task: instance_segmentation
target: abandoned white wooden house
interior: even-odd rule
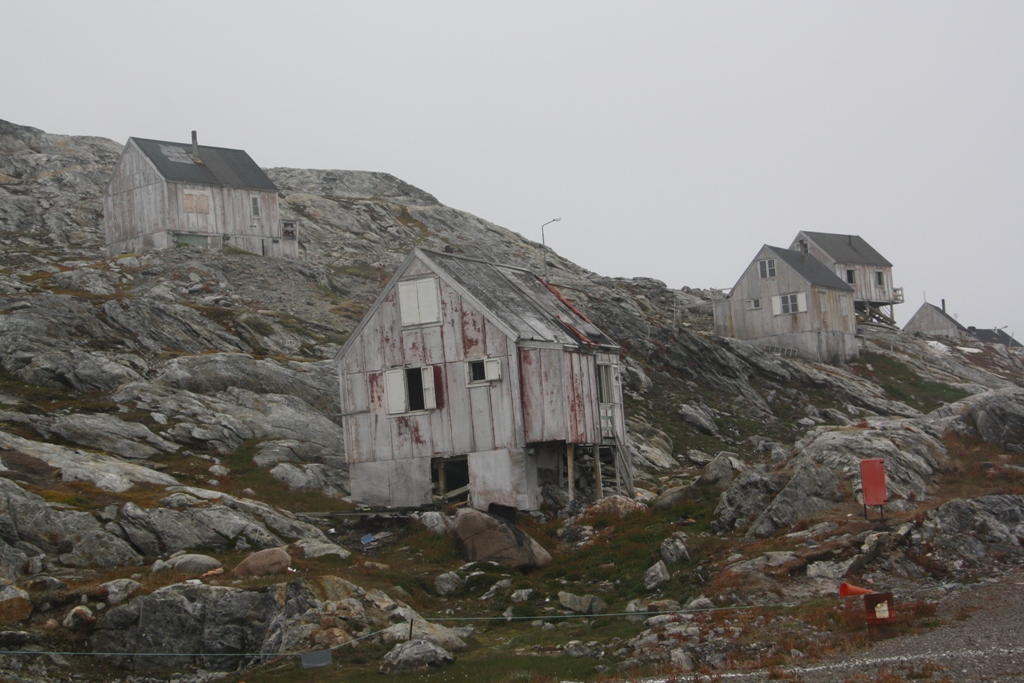
[[[245,151],[198,145],[194,130],[192,145],[132,137],[128,140],[103,194],[103,224],[108,255],[167,248],[183,244],[214,249],[230,246],[263,255],[295,258],[298,254],[298,235],[295,221],[281,221],[279,213],[278,188]]]
[[[1020,342],[1000,328],[978,328],[971,326],[964,326],[954,317],[946,312],[946,300],[942,299],[941,308],[929,303],[925,302],[904,326],[904,331],[935,337],[943,337],[955,340],[974,340],[1016,348],[1022,347]]]
[[[860,236],[804,231],[800,231],[789,248],[813,256],[854,289],[853,299],[858,319],[862,321],[876,321],[895,326],[893,306],[904,301],[903,289],[893,285],[892,264]]]
[[[477,510],[500,506],[524,510],[538,510],[545,498],[600,498],[611,488],[632,495],[632,470],[626,450],[618,346],[563,297],[528,270],[416,249],[409,255],[337,355],[346,452],[353,500],[367,505],[404,507],[467,499]]]
[[[856,322],[853,305],[853,288],[811,255],[783,248],[764,245],[726,298],[714,303],[715,330],[717,335],[751,341],[762,348],[785,355],[791,355],[822,362],[841,363],[857,357]]]

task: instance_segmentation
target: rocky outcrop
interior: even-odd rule
[[[719,533],[730,530],[745,530],[749,536],[764,537],[828,509],[842,500],[840,482],[847,481],[857,500],[861,500],[860,461],[867,458],[882,458],[885,464],[888,494],[891,500],[901,499],[910,501],[925,499],[930,478],[945,465],[946,449],[936,438],[904,421],[874,420],[870,428],[819,427],[814,429],[795,445],[795,455],[781,470],[771,473],[758,469],[741,474],[721,499],[715,511],[717,519],[712,526]]]
[[[552,562],[551,555],[538,543],[524,532],[505,520],[478,510],[463,508],[455,516],[452,529],[452,533],[465,559],[469,562],[490,560],[508,566],[520,568],[537,568],[546,566]]]

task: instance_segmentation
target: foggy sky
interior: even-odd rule
[[[261,165],[386,171],[435,195],[439,200],[540,241],[540,224],[557,216],[564,220],[547,228],[549,247],[603,276],[652,276],[673,287],[731,287],[763,243],[786,247],[799,230],[860,234],[893,263],[895,284],[905,288],[907,302],[896,309],[902,324],[924,301],[946,304],[965,326],[1002,327],[1024,337],[1021,271],[1024,247],[1024,2],[497,2],[384,2],[60,2],[0,0],[0,118],[61,134],[100,135],[123,143],[130,136],[186,141],[195,128],[202,144],[243,148]]]

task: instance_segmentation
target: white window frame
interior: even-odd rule
[[[399,306],[402,326],[407,327],[440,323],[441,316],[437,278],[421,278],[415,280],[399,281],[398,286]]]
[[[436,409],[436,394],[434,380],[434,366],[424,366],[415,368],[401,368],[384,371],[385,397],[385,406],[389,415],[396,415],[423,412]],[[407,373],[419,370],[422,388],[423,409],[410,410],[410,391],[407,378]]]
[[[773,315],[785,315],[797,313],[803,313],[807,311],[807,303],[806,292],[785,294],[772,297]]]
[[[760,297],[746,300],[746,310],[754,311],[762,309]]]
[[[776,277],[777,273],[775,259],[764,259],[758,261],[758,265],[759,275],[761,279],[764,279]]]
[[[501,380],[501,363],[500,359],[494,358],[489,359],[475,359],[466,361],[467,381],[467,385],[479,385]],[[473,379],[473,366],[477,364],[482,365],[484,377],[481,379]]]

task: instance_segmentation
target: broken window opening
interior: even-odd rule
[[[855,269],[846,269],[846,279],[847,283],[851,284],[855,284]]]
[[[387,411],[392,415],[438,408],[440,404],[440,395],[437,390],[442,381],[439,366],[426,366],[385,371],[385,392]]]
[[[431,474],[433,495],[447,501],[468,501],[469,487],[468,457],[464,455],[447,458],[431,458]]]

